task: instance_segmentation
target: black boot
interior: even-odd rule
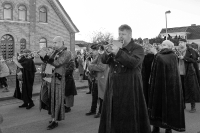
[[[160,133],[160,128],[155,126],[153,126],[153,131],[150,133]]]
[[[195,113],[196,112],[195,103],[191,103],[191,110],[188,112],[192,113]]]
[[[18,107],[20,108],[24,108],[28,106],[28,103],[24,103],[20,106]]]
[[[65,107],[65,113],[67,113],[71,111],[71,108],[69,107]]]
[[[26,109],[30,109],[35,106],[33,102],[32,103],[28,103],[30,104],[26,107]]]
[[[96,113],[96,111],[88,111],[90,112],[86,113],[86,116],[93,115],[97,114]]]
[[[167,129],[166,128],[165,133],[172,133],[172,130],[171,129]]]

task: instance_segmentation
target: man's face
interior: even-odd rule
[[[59,48],[62,47],[62,41],[58,39],[54,39],[53,41],[53,45],[55,48]]]
[[[119,31],[119,38],[118,38],[121,42],[123,39],[124,43],[128,44],[126,43],[129,43],[130,39],[132,38],[131,31],[125,30],[121,31],[120,29]]]
[[[179,41],[179,46],[181,49],[186,47],[186,42],[182,41]]]

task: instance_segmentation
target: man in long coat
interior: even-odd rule
[[[132,38],[132,30],[130,26],[126,25],[119,26],[119,39],[124,42],[122,49],[115,45],[112,45],[110,49],[110,45],[106,48],[106,52],[102,55],[102,62],[109,65],[110,69],[109,71],[107,85],[105,94],[104,99],[103,106],[99,128],[99,133],[150,133],[150,124],[145,101],[143,93],[142,84],[142,79],[141,72],[142,64],[144,56],[144,52],[143,48],[139,45],[135,44]]]
[[[65,86],[66,82],[65,78],[66,66],[68,62],[72,59],[72,55],[70,51],[67,51],[67,49],[64,45],[64,40],[62,37],[58,36],[53,39],[55,51],[51,54],[47,54],[44,58],[47,62],[48,63],[55,67],[52,74],[50,94],[50,101],[51,113],[52,121],[50,121],[50,125],[47,128],[47,130],[49,130],[53,129],[58,126],[58,121],[64,120],[65,116],[64,100],[65,98]]]
[[[179,46],[181,53],[181,54],[179,57],[179,69],[181,77],[182,84],[184,96],[184,99],[185,103],[191,103],[191,109],[189,112],[193,113],[196,112],[195,104],[196,102],[200,102],[200,78],[198,66],[196,52],[191,48],[186,46],[186,40],[184,39],[180,39],[179,42]]]

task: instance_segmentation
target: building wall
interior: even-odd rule
[[[36,9],[37,13],[36,20],[36,39],[35,44],[38,48],[39,44],[39,42],[40,38],[45,37],[47,40],[47,45],[52,45],[52,41],[55,36],[61,36],[63,37],[65,42],[65,46],[67,46],[70,50],[70,34],[68,30],[66,28],[63,23],[54,10],[51,6],[49,2],[46,0],[37,0],[36,3]],[[47,19],[48,23],[43,23],[39,22],[39,9],[42,5],[46,5],[48,12],[48,17]]]
[[[52,41],[55,36],[61,36],[64,38],[65,44],[70,50],[74,51],[75,47],[76,46],[70,46],[70,42],[74,44],[75,40],[75,35],[74,33],[70,33],[68,29],[66,28],[61,20],[58,16],[57,14],[48,1],[49,0],[0,0],[0,28],[1,30],[0,35],[0,39],[4,34],[9,34],[13,36],[14,40],[14,53],[16,54],[20,49],[20,41],[22,38],[26,39],[27,45],[26,43],[28,49],[34,50],[38,50],[39,48],[39,40],[43,37],[47,39],[47,44],[48,46],[52,45]],[[13,20],[3,20],[3,9],[2,4],[6,2],[10,2],[13,6]],[[18,8],[19,4],[23,4],[26,5],[27,11],[27,21],[21,22],[23,21],[18,21]],[[48,19],[47,17],[48,22],[47,23],[43,23],[39,22],[39,8],[44,5],[47,9]]]
[[[176,35],[179,36],[180,34],[180,37],[185,38],[186,38],[186,36],[187,32],[177,32],[173,33],[168,33],[171,37],[175,37]],[[166,35],[166,33],[161,33],[160,35],[163,39]]]
[[[198,44],[200,47],[200,39],[195,39],[197,40],[187,40],[187,43],[192,44],[190,43],[194,43],[193,42]]]
[[[8,34],[9,34],[13,36],[14,40],[14,53],[18,52],[19,50],[20,45],[20,41],[22,38],[26,39],[27,45],[28,47],[29,45],[29,25],[30,23],[28,22],[29,20],[29,11],[28,11],[27,12],[27,19],[28,21],[24,22],[20,21],[18,21],[18,8],[19,4],[22,4],[26,5],[27,9],[27,10],[29,10],[29,3],[27,0],[14,0],[16,1],[10,0],[0,0],[0,28],[1,30],[0,35],[0,39],[3,35]],[[2,4],[6,3],[5,2],[11,3],[13,7],[13,20],[3,20],[3,9]]]

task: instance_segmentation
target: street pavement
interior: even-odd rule
[[[0,101],[8,100],[13,99],[15,98],[13,97],[14,93],[16,84],[15,82],[11,82],[10,84],[9,82],[9,88],[8,86],[9,92],[2,92],[3,90],[4,89],[0,88]],[[39,80],[35,82],[33,86],[33,96],[39,95],[41,88],[41,80]],[[78,80],[75,80],[75,84],[77,89],[81,89],[89,87],[88,86],[88,82],[87,80],[83,80],[83,82],[79,82]]]
[[[92,118],[95,116],[85,116],[85,113],[89,111],[91,103],[91,98],[92,98],[90,94],[86,94],[87,91],[88,93],[88,88],[84,89],[78,89],[78,94],[75,98],[75,104],[70,113],[66,113],[66,117],[64,121],[59,122],[59,126],[56,128],[52,130],[46,130],[46,128],[50,119],[50,117],[47,113],[47,111],[43,110],[40,113],[39,109],[38,96],[33,97],[36,106],[29,110],[18,108],[18,106],[22,104],[22,102],[18,100],[14,99],[2,101],[0,101],[0,114],[2,114],[4,118],[4,121],[0,126],[2,129],[3,133],[97,133],[98,131],[99,122],[100,118]],[[189,113],[190,105],[190,104],[185,105],[188,107],[185,110],[186,128],[187,131],[182,133],[196,133],[200,131],[200,105],[199,103],[195,106],[197,106],[197,112],[195,113]],[[165,129],[164,131],[162,128],[161,133],[164,133]],[[179,132],[173,131],[173,133],[177,133]]]

